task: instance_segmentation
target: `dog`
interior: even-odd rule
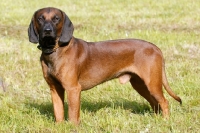
[[[153,110],[157,113],[161,110],[164,118],[169,118],[169,111],[168,102],[163,94],[162,87],[163,86],[170,96],[182,104],[181,98],[174,93],[169,86],[165,73],[164,60],[161,50],[155,45],[147,41],[136,39],[124,39],[95,42],[89,42],[73,37],[74,26],[66,14],[58,8],[48,7],[37,10],[34,14],[30,23],[28,30],[29,41],[33,43],[39,43],[38,48],[42,51],[40,59],[44,78],[49,86],[50,88],[54,111],[55,121],[60,122],[64,121],[64,92],[67,91],[68,109],[68,120],[75,124],[80,124],[80,103],[81,91],[87,90],[97,85],[112,79],[118,78],[120,83],[124,84],[129,81],[134,89],[149,102]]]

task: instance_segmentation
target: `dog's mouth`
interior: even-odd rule
[[[40,45],[42,48],[46,48],[50,49],[54,47],[56,43],[56,38],[52,36],[45,36],[41,39],[40,40]]]
[[[51,54],[54,50],[53,50],[56,44],[56,38],[52,36],[48,35],[46,36],[45,36],[39,39],[39,45],[36,47],[45,53],[47,54]]]

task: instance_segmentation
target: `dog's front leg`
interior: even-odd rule
[[[51,78],[47,72],[48,72],[48,68],[44,61],[42,60],[41,59],[41,64],[43,72],[44,79],[45,79],[50,88],[52,100],[54,110],[54,114],[56,122],[60,122],[64,121],[64,91],[65,91],[63,87],[57,82],[52,78]]]
[[[58,86],[50,85],[51,92],[52,102],[53,102],[54,114],[56,122],[60,122],[64,121],[64,90],[61,86],[60,88],[58,84]]]
[[[69,121],[70,121],[75,124],[78,125],[80,122],[80,103],[81,91],[81,87],[78,83],[78,85],[73,87],[68,87],[70,88],[66,89],[68,102],[68,113]]]

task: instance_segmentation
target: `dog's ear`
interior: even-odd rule
[[[34,15],[29,26],[28,31],[29,41],[33,43],[38,43],[39,41],[38,33],[37,32],[35,28],[34,21]]]
[[[63,12],[64,21],[62,29],[61,34],[59,41],[59,42],[64,43],[65,43],[69,42],[73,35],[74,27],[72,23],[66,14]]]

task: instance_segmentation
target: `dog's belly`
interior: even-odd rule
[[[136,70],[134,66],[132,65],[128,66],[125,66],[120,69],[117,70],[116,67],[113,66],[113,69],[111,66],[110,68],[104,67],[96,67],[91,70],[91,69],[87,71],[87,72],[80,76],[79,81],[80,86],[81,84],[82,90],[92,89],[91,88],[93,87],[107,81],[111,80],[115,78],[119,78],[119,82],[122,84],[123,84],[129,81],[131,77],[131,74],[136,72]]]
[[[88,80],[87,81],[87,77],[86,79],[80,79],[79,82],[80,86],[81,84],[82,90],[87,90],[92,88],[102,83],[112,79],[116,77],[108,77],[103,79],[102,77],[101,79],[97,78],[92,78]]]

